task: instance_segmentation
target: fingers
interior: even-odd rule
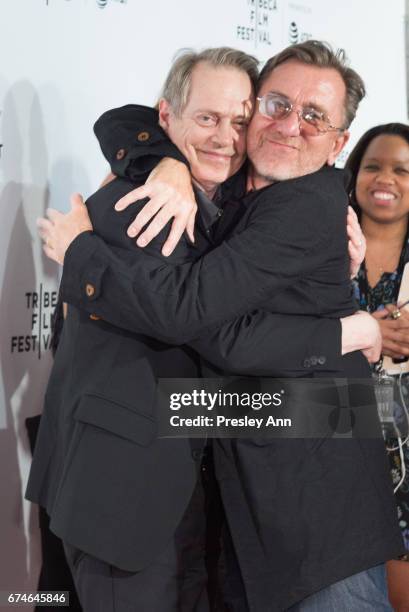
[[[56,210],[51,208],[47,208],[45,213],[49,220],[53,223],[54,223],[64,215],[60,212]]]
[[[398,352],[404,350],[409,350],[409,334],[408,330],[398,330],[394,327],[390,327],[389,325],[382,324],[381,326],[383,347],[388,349],[392,351]]]
[[[361,247],[354,244],[353,240],[348,240],[348,251],[351,262],[351,275],[355,277],[359,270],[362,259]]]
[[[348,208],[347,221],[347,226],[351,228],[354,231],[362,232],[360,224],[356,213],[353,209],[353,208],[349,206]]]
[[[43,245],[43,250],[47,257],[55,262],[59,264],[63,264],[62,263],[58,258],[56,255],[55,251],[49,246],[46,244]]]
[[[38,230],[39,235],[40,234],[41,238],[46,239],[50,232],[52,228],[52,223],[48,219],[42,218],[38,218],[40,219],[37,219],[36,223]]]
[[[130,205],[134,203],[139,200],[149,197],[151,193],[151,189],[150,185],[143,185],[133,190],[121,198],[115,205],[115,210],[120,211],[124,210]]]
[[[363,233],[357,217],[355,212],[349,207],[347,219],[347,233],[349,237],[353,242],[355,246],[361,246],[366,243],[364,234]]]
[[[78,193],[75,193],[70,196],[71,209],[73,209],[84,206],[84,201],[82,195]]]
[[[394,358],[398,358],[402,356],[409,356],[409,346],[401,344],[392,340],[384,340],[383,345],[383,352],[387,355]]]
[[[171,230],[167,239],[162,249],[162,254],[165,256],[169,256],[173,252],[179,241],[182,235],[185,230],[185,223],[181,220],[175,218],[172,224]]]
[[[394,312],[397,308],[397,305],[395,304],[386,304],[384,307],[390,314]]]
[[[195,221],[197,211],[197,207],[196,207],[189,216],[186,227],[186,231],[188,236],[192,243],[196,242],[195,241],[194,235]]]
[[[149,244],[153,238],[157,236],[168,223],[173,216],[168,207],[163,207],[146,229],[137,239],[137,246],[143,247]],[[186,218],[182,217],[178,219],[177,229],[183,224],[183,229],[179,236],[181,236],[186,225],[185,219]],[[174,222],[175,224],[176,218]]]
[[[350,206],[348,206],[348,210],[347,217],[348,224],[351,224],[352,226],[360,228],[360,226],[357,215],[353,208]]]
[[[197,206],[194,199],[190,200],[180,195],[178,191],[161,182],[157,181],[142,186],[132,191],[119,200],[114,207],[118,211],[124,210],[128,206],[138,200],[149,198],[149,200],[128,227],[127,234],[132,238],[138,236],[137,243],[138,247],[146,247],[166,226],[173,219],[172,228],[161,252],[165,255],[171,254],[184,231],[188,225],[190,238],[194,241],[194,222]]]
[[[372,315],[375,319],[380,320],[387,318],[389,315],[389,313],[387,309],[386,308],[382,308],[382,309],[376,311],[372,313]]]
[[[351,262],[350,267],[351,276],[354,277],[358,272],[361,264],[364,259],[366,250],[366,242],[356,215],[354,211],[349,207],[347,219],[347,234],[349,238],[348,249]]]
[[[400,316],[397,318],[391,318],[388,324],[395,329],[408,328],[409,324],[409,312],[404,308],[398,311],[400,312]],[[389,317],[394,313],[395,313],[397,309],[397,305],[391,304],[387,304],[385,307],[385,311],[387,312]]]
[[[150,200],[142,209],[128,228],[127,232],[128,236],[132,237],[136,237],[141,231],[158,212],[162,207],[164,203],[162,200],[154,198],[156,200]],[[138,246],[146,246],[142,244]]]

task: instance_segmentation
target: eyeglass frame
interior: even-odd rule
[[[301,114],[307,107],[303,107],[299,110],[295,109],[293,104],[290,99],[283,95],[272,92],[268,92],[262,96],[257,96],[256,99],[259,102],[258,109],[261,115],[273,121],[280,121],[288,117],[293,111],[297,114],[300,132],[302,128],[302,121],[306,122],[310,126],[314,127],[312,123],[308,122]],[[279,118],[275,118],[261,111],[260,106],[268,96],[274,96],[288,102],[289,106],[283,116]],[[331,132],[337,132],[341,133],[346,131],[347,128],[336,127],[331,124],[329,118],[325,114],[311,106],[310,108],[323,115],[323,120],[327,123],[327,127],[323,130],[317,130],[316,136]]]

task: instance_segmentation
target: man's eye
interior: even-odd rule
[[[378,167],[376,164],[368,164],[364,166],[364,170],[371,172],[380,170],[379,169],[379,165]]]
[[[304,120],[310,123],[315,124],[321,123],[324,119],[324,114],[312,108],[307,108],[303,110],[302,116]]]
[[[288,108],[287,104],[283,101],[273,99],[269,99],[268,101],[267,99],[267,113],[271,116],[279,116],[283,115],[287,112]]]
[[[395,167],[395,172],[399,174],[407,175],[409,174],[409,170],[403,167],[397,167],[396,169]]]
[[[200,125],[205,127],[214,126],[217,124],[217,120],[215,116],[205,114],[201,114],[196,116],[196,122]]]
[[[241,121],[237,121],[233,123],[234,127],[238,130],[245,130],[248,126],[248,124],[249,122],[245,120]]]

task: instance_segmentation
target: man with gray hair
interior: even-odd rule
[[[63,541],[83,609],[87,612],[168,611],[207,611],[216,598],[212,551],[207,544],[207,510],[217,521],[218,511],[217,489],[213,480],[212,459],[202,440],[157,439],[154,403],[157,377],[200,377],[198,358],[190,348],[174,346],[120,329],[101,320],[96,313],[87,314],[70,305],[48,386],[28,489],[28,497],[46,509],[51,519],[51,528]],[[197,226],[197,252],[204,253],[213,246],[208,231],[218,216],[218,208],[210,199],[218,185],[238,170],[245,159],[245,132],[254,99],[254,83],[258,75],[257,60],[240,51],[221,47],[201,54],[190,76],[189,107],[195,115],[194,125],[181,125],[180,130],[191,146],[198,148],[192,165],[204,190],[199,193],[200,219]],[[118,258],[129,261],[135,246],[125,233],[133,212],[120,216],[113,209],[114,202],[147,178],[146,168],[138,167],[138,177],[108,182],[87,204],[93,223],[100,236],[116,250]],[[156,124],[150,132],[140,129],[133,133],[142,147],[150,140],[167,147],[167,136]],[[221,124],[209,137],[202,102],[206,108],[223,116]],[[190,259],[193,249],[187,242],[174,255],[174,262]],[[167,103],[161,101],[161,113],[165,120],[171,109]],[[181,87],[181,82],[172,78],[167,83]],[[313,331],[311,327],[304,340],[306,346]],[[208,569],[210,576],[209,603],[207,593]],[[180,57],[170,73],[183,62]],[[92,283],[87,283],[88,291],[92,294]],[[273,337],[277,323],[271,323]]]
[[[51,213],[51,222],[41,225],[47,242],[46,253],[61,262],[69,244],[62,283],[62,297],[95,318],[105,319],[97,325],[104,329],[108,322],[167,342],[189,341],[205,332],[207,337],[190,344],[218,366],[222,354],[226,370],[264,375],[280,371],[289,376],[333,374],[336,378],[369,374],[364,357],[358,351],[344,357],[329,328],[313,340],[329,344],[319,357],[305,357],[295,339],[273,345],[271,337],[259,334],[257,344],[251,344],[257,329],[264,329],[263,318],[268,313],[287,313],[296,326],[300,313],[321,324],[338,325],[339,317],[353,314],[356,306],[351,301],[345,233],[342,230],[348,212],[341,176],[331,167],[348,138],[347,128],[363,93],[362,81],[322,44],[312,41],[294,48],[282,61],[272,62],[261,75],[259,107],[251,122],[246,139],[251,162],[247,178],[246,208],[236,230],[224,244],[197,259],[199,253],[182,251],[189,244],[185,239],[178,246],[171,266],[157,254],[163,233],[151,248],[151,255],[129,248],[124,256],[111,238],[107,245],[99,236],[86,231],[92,228],[85,210],[78,201],[68,216]],[[216,443],[217,472],[245,589],[231,598],[232,610],[387,610],[382,563],[402,551],[382,440],[270,440],[267,445],[252,440],[221,440]],[[240,97],[241,113],[226,112],[232,106],[232,91],[225,81],[210,106],[196,99],[198,65],[192,75],[191,93],[180,117],[165,100],[159,107],[159,121],[193,167],[191,162],[207,164],[213,173],[196,181],[208,195],[215,195],[216,178],[233,167],[248,98]],[[74,449],[65,459],[64,477],[52,506],[52,526],[72,544],[81,537],[89,549],[89,539],[69,525],[68,515],[83,519],[85,507],[91,515],[117,517],[100,493],[95,504],[95,485],[90,487],[91,477],[98,474],[97,464],[83,470],[86,443],[101,460],[95,426],[115,431],[106,406],[101,416],[82,395],[74,419],[87,426],[73,435]],[[28,492],[35,499],[44,479],[47,457],[40,451],[35,459]],[[370,528],[359,510],[362,493],[371,509]],[[221,329],[214,328],[227,320],[258,307],[264,309],[236,320]],[[237,349],[241,369],[231,366],[225,354]],[[100,192],[87,203],[92,212],[96,211],[104,192]],[[224,197],[237,200],[237,191],[246,186],[240,181]],[[114,359],[126,363],[127,355],[117,347]],[[327,352],[338,350],[338,360],[329,365]],[[110,388],[109,403],[124,404]],[[237,332],[246,331],[246,342],[241,344]],[[213,79],[208,79],[201,95],[204,97]],[[226,93],[230,103],[218,106]],[[102,224],[94,224],[97,233],[102,234]],[[360,90],[355,104],[352,89]],[[298,356],[292,361],[289,359],[289,349]],[[261,326],[252,327],[253,315]],[[116,188],[108,195],[112,199],[118,193]],[[214,140],[215,131],[220,130],[219,141]],[[196,248],[203,251],[196,235]],[[112,460],[103,462],[108,471]]]

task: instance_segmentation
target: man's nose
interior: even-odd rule
[[[219,123],[215,132],[213,136],[213,141],[219,145],[217,146],[223,147],[227,147],[232,146],[234,139],[234,131],[232,126],[230,122],[221,120]]]
[[[292,137],[300,135],[300,120],[299,115],[297,111],[292,109],[287,116],[275,122],[274,123],[274,130],[287,137]]]

